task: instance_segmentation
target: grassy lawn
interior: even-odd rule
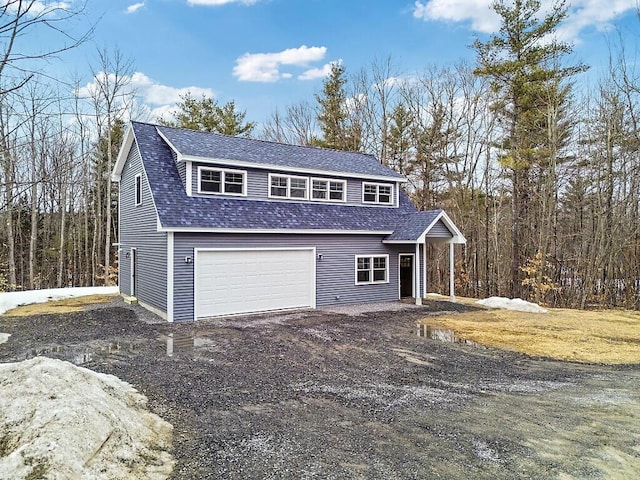
[[[81,311],[87,306],[102,303],[106,303],[112,300],[117,294],[111,295],[89,295],[71,298],[52,300],[45,302],[19,306],[13,309],[7,311],[4,315],[8,317],[19,317],[35,315],[50,314],[60,314],[72,312]]]
[[[433,317],[422,320],[422,323],[441,326],[454,330],[457,336],[488,346],[517,351],[531,355],[579,362],[617,364],[640,363],[640,312],[617,310],[608,310],[586,311],[566,309],[548,309],[550,313],[544,314],[492,309]],[[461,299],[465,303],[471,303],[469,299]]]

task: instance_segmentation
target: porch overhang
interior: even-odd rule
[[[427,286],[426,243],[438,243],[449,244],[449,290],[451,300],[455,300],[454,281],[455,260],[454,255],[454,244],[466,244],[466,239],[446,213],[442,210],[419,212],[408,214],[399,219],[396,229],[382,241],[386,244],[396,244],[415,245],[415,272],[416,291],[415,304],[422,305],[422,298],[426,296]],[[421,246],[422,245],[423,268],[420,268]],[[422,284],[422,291],[419,290]]]
[[[383,241],[383,243],[392,244],[422,244],[426,242],[435,243],[466,244],[466,239],[447,214],[442,209],[437,211],[417,212],[403,216],[392,234],[388,235]],[[446,229],[446,234],[435,230],[437,225],[443,225]]]

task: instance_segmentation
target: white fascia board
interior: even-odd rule
[[[133,144],[135,137],[131,123],[129,123],[123,142],[121,146],[112,171],[111,174],[111,180],[115,182],[120,182],[121,178],[121,174],[129,154],[130,149]]]
[[[442,210],[423,232],[418,239],[418,243],[422,243],[426,241],[426,235],[434,226],[437,222],[441,220],[453,235],[450,239],[439,240],[445,243],[466,244],[466,239],[455,225],[448,215]]]
[[[179,151],[160,130],[159,131],[158,127],[155,128],[157,133],[164,141],[170,148],[172,150],[176,153],[177,157],[177,161],[182,161],[183,157]]]
[[[348,230],[337,230],[321,229],[317,230],[309,229],[258,229],[218,228],[179,227],[168,227],[164,228],[158,223],[158,231],[163,232],[194,233],[217,233],[240,234],[317,234],[326,235],[330,234],[369,235],[390,235],[393,231]]]
[[[178,161],[187,161],[203,163],[221,164],[227,166],[247,168],[252,168],[268,170],[276,170],[300,174],[331,176],[372,180],[387,182],[408,182],[407,178],[392,177],[344,172],[292,167],[272,164],[258,163],[246,161],[217,158],[202,157],[187,155],[180,155],[178,152]]]
[[[383,240],[382,243],[387,244],[415,244],[422,243],[418,240]]]

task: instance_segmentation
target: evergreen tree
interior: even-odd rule
[[[388,153],[390,161],[390,166],[403,175],[407,175],[410,170],[409,166],[411,151],[411,136],[414,122],[413,117],[410,112],[403,103],[398,103],[393,110],[390,120],[389,132],[387,137],[388,145]]]
[[[362,126],[358,120],[350,117],[347,108],[347,98],[345,88],[347,81],[345,77],[345,69],[340,62],[334,62],[331,66],[331,71],[323,84],[322,94],[316,95],[316,99],[319,105],[319,112],[317,117],[323,137],[315,142],[319,146],[336,149],[357,151],[361,148]]]
[[[161,124],[169,126],[224,134],[232,136],[250,136],[255,126],[254,122],[244,122],[246,112],[238,112],[233,100],[221,106],[212,98],[204,95],[199,99],[194,98],[189,91],[185,95],[180,96],[181,100],[178,104],[178,111],[172,114],[173,120],[160,119]]]
[[[531,167],[541,161],[549,151],[547,129],[549,125],[546,106],[551,88],[557,88],[560,93],[562,82],[585,69],[583,65],[563,66],[562,59],[572,52],[571,46],[554,38],[555,31],[568,14],[564,1],[555,4],[546,15],[541,16],[541,2],[537,0],[498,0],[491,5],[501,18],[500,32],[484,43],[476,40],[473,45],[477,55],[476,75],[487,77],[496,96],[494,108],[502,126],[503,134],[498,145],[502,152],[500,160],[508,172],[512,190],[512,219],[511,232],[512,250],[510,294],[519,297],[523,278],[521,267],[534,255],[530,232],[532,226],[530,214],[532,188]]]

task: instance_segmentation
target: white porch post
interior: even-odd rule
[[[454,283],[454,243],[449,243],[449,251],[450,253],[449,258],[450,262],[449,269],[450,296],[451,300],[455,300]]]
[[[426,260],[427,256],[426,253],[426,241],[422,243],[423,259],[424,264],[423,273],[423,283],[422,298],[426,298],[427,294],[427,265]]]
[[[415,251],[415,289],[414,287],[415,295],[415,305],[422,305],[422,301],[420,283],[421,272],[420,263],[420,244],[416,242]]]

